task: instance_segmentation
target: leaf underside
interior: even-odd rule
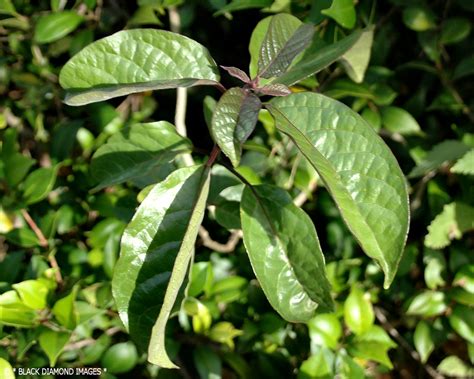
[[[182,296],[183,284],[194,249],[194,244],[198,229],[203,217],[209,186],[209,170],[202,166],[194,166],[180,169],[174,172],[165,180],[154,187],[143,201],[122,237],[120,257],[116,266],[112,283],[112,289],[120,317],[132,337],[143,350],[149,345],[149,361],[162,367],[176,368],[167,355],[165,349],[165,326],[177,297]]]
[[[213,85],[220,80],[217,66],[205,47],[187,37],[167,31],[148,29],[133,29],[119,32],[95,42],[88,46],[68,61],[61,71],[59,79],[61,86],[67,91],[65,101],[69,105],[82,105],[142,91],[199,85]]]
[[[376,260],[385,273],[385,287],[389,286],[395,275],[403,250],[407,234],[409,221],[408,196],[404,177],[395,158],[383,141],[361,117],[343,104],[319,94],[311,93],[302,93],[274,99],[266,106],[275,119],[279,130],[291,137],[303,154],[318,172],[335,201],[346,223],[366,254]]]
[[[318,306],[324,310],[332,310],[332,301],[330,293],[330,285],[326,276],[324,258],[313,223],[307,214],[302,210],[294,205],[289,195],[282,189],[268,185],[262,185],[251,188],[246,187],[243,193],[241,205],[241,218],[244,242],[247,251],[254,271],[269,301],[282,317],[291,322],[305,322],[313,317]]]
[[[258,118],[258,114],[261,107],[261,102],[257,96],[250,92],[240,88],[235,87],[228,90],[221,98],[217,104],[213,115],[210,130],[213,137],[216,142],[222,150],[229,158],[234,166],[238,166],[240,161],[242,146],[254,129]]]

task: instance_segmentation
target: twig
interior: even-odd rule
[[[37,237],[39,241],[40,246],[44,248],[48,248],[48,242],[40,228],[39,228],[26,209],[22,209],[21,212],[25,220]],[[48,260],[51,266],[55,272],[55,279],[58,284],[62,284],[63,280],[59,266],[56,260],[54,255],[50,252],[48,255]]]
[[[85,339],[75,342],[66,345],[64,349],[65,351],[78,350],[84,347],[85,347],[96,344],[97,340],[92,338],[87,338],[89,339]],[[106,330],[104,333],[109,336],[113,336],[115,334],[122,331],[122,328],[118,327],[113,327],[111,328]]]
[[[187,136],[187,131],[185,122],[187,102],[187,89],[184,87],[178,87],[177,90],[176,106],[175,111],[175,124],[177,132],[182,136],[185,137]],[[176,33],[180,33],[181,25],[180,17],[179,13],[174,6],[169,8],[169,16],[170,28],[172,32]],[[183,154],[183,160],[186,166],[193,166],[195,163],[190,153],[186,154]]]
[[[202,241],[202,245],[212,250],[222,253],[229,253],[234,251],[237,245],[242,237],[242,230],[233,230],[230,235],[228,241],[224,244],[218,242],[212,239],[209,233],[205,228],[201,226],[199,230],[199,235]]]
[[[25,220],[38,238],[40,246],[47,248],[48,246],[48,242],[43,233],[29,214],[26,209],[22,209],[21,212]]]
[[[306,191],[302,191],[294,198],[293,202],[296,206],[301,207],[308,199],[309,194],[310,194],[316,190],[317,186],[317,179],[312,179],[310,182]]]
[[[418,352],[414,350],[410,345],[399,333],[389,322],[386,317],[382,310],[378,307],[374,307],[374,312],[377,319],[382,325],[385,330],[409,353],[412,358],[420,364],[431,378],[440,379],[444,379],[445,377],[437,372],[432,366],[426,363],[424,364],[422,363],[421,358]]]

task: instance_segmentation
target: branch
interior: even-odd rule
[[[212,239],[209,233],[205,228],[201,226],[199,230],[199,235],[202,241],[202,245],[212,250],[222,253],[230,253],[234,251],[237,245],[242,237],[242,230],[233,230],[230,235],[228,241],[224,244],[218,242]]]
[[[177,90],[176,106],[175,111],[175,118],[174,120],[177,132],[182,136],[185,137],[187,136],[187,130],[185,122],[187,103],[187,89],[183,87],[178,87]],[[169,14],[170,28],[172,32],[179,34],[181,26],[180,21],[180,17],[179,13],[175,7],[169,7]],[[186,154],[183,154],[183,160],[186,166],[193,166],[195,163],[190,153]]]
[[[310,194],[316,190],[317,186],[317,179],[313,178],[310,182],[306,191],[302,191],[294,198],[293,202],[296,206],[301,207],[308,199],[309,194]]]
[[[444,379],[445,377],[437,372],[431,365],[422,362],[419,353],[413,349],[410,345],[399,333],[389,322],[386,317],[382,310],[378,307],[374,307],[374,312],[377,319],[382,325],[385,330],[409,353],[412,358],[420,364],[431,378],[438,379]]]

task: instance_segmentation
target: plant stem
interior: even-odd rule
[[[207,168],[208,167],[211,167],[217,158],[221,150],[220,149],[217,145],[214,145],[213,150],[212,150],[208,160],[206,163]]]
[[[39,228],[26,209],[22,209],[21,212],[25,220],[37,237],[39,241],[40,246],[44,248],[48,248],[48,242],[40,228]],[[63,282],[63,280],[59,266],[56,260],[54,255],[50,252],[48,255],[48,260],[51,266],[55,271],[55,278],[57,283],[61,285]]]

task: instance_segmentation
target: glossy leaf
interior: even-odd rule
[[[311,379],[315,378],[326,379],[332,378],[334,377],[332,369],[334,360],[333,353],[327,349],[322,348],[318,353],[313,355],[303,362],[299,370],[298,374],[297,379]]]
[[[227,91],[220,99],[216,106],[212,119],[210,130],[213,138],[222,150],[229,158],[234,166],[238,166],[239,164],[242,151],[242,145],[247,139],[254,129],[258,118],[258,113],[261,107],[261,103],[258,97],[252,93],[243,89],[235,87]]]
[[[8,361],[0,357],[0,377],[2,377],[4,379],[15,379],[15,375],[12,367]]]
[[[373,308],[369,298],[362,290],[354,286],[351,291],[344,304],[344,318],[345,322],[352,332],[358,335],[361,335],[369,330],[373,325],[375,318]]]
[[[433,351],[435,347],[432,335],[430,326],[427,322],[422,320],[417,325],[414,334],[414,344],[417,351],[420,355],[421,361],[422,363],[426,363],[426,362]]]
[[[14,229],[5,234],[6,239],[10,242],[22,247],[28,248],[40,245],[39,240],[35,233],[30,229],[25,227],[18,229]]]
[[[444,21],[442,27],[440,41],[443,44],[453,44],[459,42],[463,40],[470,34],[471,30],[471,22],[467,18],[459,17],[453,17],[455,18],[450,18]]]
[[[385,128],[389,131],[393,133],[398,133],[402,135],[416,135],[421,133],[421,129],[418,123],[408,112],[401,108],[390,106],[381,108],[382,123]]]
[[[134,339],[145,349],[152,333],[148,359],[153,363],[163,367],[176,367],[168,358],[165,349],[165,326],[184,280],[194,248],[194,244],[200,223],[203,217],[209,185],[209,171],[202,166],[195,166],[177,170],[152,189],[141,204],[132,220],[126,229],[122,238],[120,257],[116,265],[112,285],[112,289],[120,317]]]
[[[358,42],[365,46],[368,39],[371,39],[372,30],[368,29],[355,32],[337,42],[321,48],[313,48],[310,46],[299,61],[289,68],[290,69],[282,75],[271,82],[275,83],[281,83],[290,86],[309,76],[318,72],[340,59],[358,43]],[[349,55],[349,58],[355,55],[356,50],[352,50],[355,52]],[[367,54],[366,50],[359,52],[362,54]]]
[[[332,18],[339,24],[345,28],[351,29],[355,26],[356,18],[356,13],[354,4],[353,0],[333,0],[330,8],[322,10],[321,13],[328,16]]]
[[[48,357],[49,358],[50,366],[55,367],[57,359],[70,339],[71,334],[68,332],[55,331],[48,329],[40,333],[38,340],[39,340],[39,344]]]
[[[403,20],[406,26],[411,29],[420,32],[435,28],[436,26],[435,17],[433,13],[430,8],[419,6],[410,6],[403,11]]]
[[[74,11],[61,11],[63,12],[49,14],[39,18],[35,28],[34,40],[38,43],[48,43],[53,42],[65,36],[75,30],[83,21],[83,17],[78,14]]]
[[[383,364],[392,370],[393,366],[387,353],[388,350],[397,346],[390,338],[386,332],[379,326],[373,325],[370,329],[363,334],[356,337],[349,347],[349,351],[353,356],[364,359],[369,359]]]
[[[33,204],[42,200],[47,197],[53,188],[56,180],[57,171],[57,167],[52,168],[41,168],[34,171],[27,177],[24,183],[24,187],[23,198],[27,204]]]
[[[28,280],[15,284],[12,286],[18,293],[21,299],[23,304],[32,309],[39,310],[45,308],[47,303],[47,297],[49,290],[46,284],[39,280]]]
[[[425,291],[414,297],[411,301],[407,311],[407,315],[418,315],[426,317],[431,317],[439,315],[443,313],[447,308],[447,306],[444,293],[440,292],[432,291]]]
[[[397,162],[391,152],[374,130],[357,114],[342,104],[319,94],[311,93],[302,93],[274,99],[267,107],[275,119],[279,130],[291,137],[305,157],[318,172],[336,203],[345,221],[367,255],[376,260],[385,273],[384,286],[387,288],[393,280],[402,254],[407,233],[409,220],[408,199],[405,180]]]
[[[136,29],[117,32],[113,35],[100,40],[88,46],[68,61],[61,71],[59,79],[61,85],[67,92],[65,102],[70,105],[80,105],[109,99],[115,97],[143,91],[199,85],[212,85],[219,81],[218,69],[206,48],[193,40],[181,35],[162,30],[144,29]]]
[[[219,66],[224,69],[230,75],[240,80],[245,83],[251,82],[250,81],[250,79],[246,73],[240,69],[236,67],[222,66],[223,65]]]
[[[288,194],[277,187],[262,185],[251,188],[246,187],[243,193],[241,205],[241,218],[244,243],[254,271],[269,301],[282,317],[289,321],[296,322],[306,322],[313,316],[318,306],[324,309],[332,309],[332,300],[330,294],[330,287],[325,270],[324,259],[312,221],[304,212],[293,204]]]
[[[164,121],[149,123],[135,124],[115,134],[103,145],[94,154],[91,164],[92,175],[101,182],[94,189],[98,190],[116,184],[135,179],[148,175],[158,167],[167,163],[179,154],[188,152],[192,149],[190,141],[180,136],[172,124]]]
[[[260,47],[258,62],[258,73],[259,77],[268,78],[283,74],[296,56],[309,46],[314,33],[314,26],[307,24],[303,24],[294,16],[287,14],[280,14],[272,16]]]
[[[52,308],[52,312],[60,324],[69,330],[73,330],[76,326],[78,322],[78,314],[75,305],[76,296],[78,288],[74,287],[72,291],[66,296],[58,300]]]
[[[470,367],[463,361],[457,356],[452,355],[443,359],[437,367],[437,371],[443,374],[451,377],[466,378],[472,378],[474,375],[474,368]]]
[[[357,83],[362,83],[370,61],[373,38],[373,28],[371,27],[364,30],[360,37],[350,49],[341,56],[340,60],[350,78]]]
[[[463,305],[458,304],[454,308],[451,314],[448,318],[451,326],[460,336],[470,343],[474,343],[474,308]]]
[[[39,319],[35,311],[23,303],[16,291],[11,290],[0,295],[0,324],[8,325],[20,328],[24,327],[26,328],[30,328],[38,325]]]
[[[342,328],[340,322],[335,314],[321,314],[316,316],[309,321],[308,325],[311,342],[319,345],[327,347],[332,349],[336,349],[339,340],[342,335]]]

